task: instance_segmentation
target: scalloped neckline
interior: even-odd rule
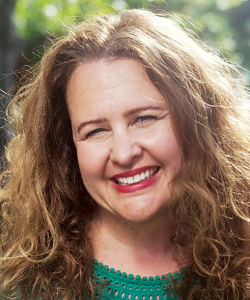
[[[94,259],[94,265],[98,267],[111,274],[119,276],[125,278],[135,280],[149,281],[151,282],[157,280],[161,280],[169,278],[173,279],[174,278],[184,274],[188,267],[183,268],[178,271],[175,271],[171,273],[164,274],[160,276],[156,275],[157,276],[143,276],[143,277],[139,275],[128,274],[125,272],[121,272],[120,270],[116,270],[113,268],[109,268],[109,266],[108,265],[104,265],[96,259]]]

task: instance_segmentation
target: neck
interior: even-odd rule
[[[91,234],[95,258],[110,267],[121,270],[124,272],[138,274],[142,276],[150,276],[161,275],[166,273],[175,271],[182,267],[175,261],[176,251],[175,246],[172,242],[176,229],[174,221],[170,218],[163,217],[156,220],[149,220],[142,223],[136,222],[131,222],[118,218],[107,211],[100,211],[99,218],[93,224]]]

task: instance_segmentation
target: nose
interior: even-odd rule
[[[139,144],[138,141],[136,141],[130,136],[128,132],[120,132],[118,133],[113,135],[113,136],[110,149],[110,159],[111,161],[120,165],[128,165],[132,162],[135,157],[139,157],[142,153],[142,148]]]

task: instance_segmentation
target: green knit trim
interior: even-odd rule
[[[97,292],[96,299],[108,300],[113,299],[121,299],[128,300],[126,299],[134,300],[132,299],[141,300],[159,300],[163,299],[168,300],[178,300],[178,297],[171,292],[171,287],[174,281],[178,284],[181,282],[185,274],[185,269],[183,269],[178,272],[170,273],[166,275],[156,276],[142,277],[138,275],[128,274],[119,270],[115,271],[114,268],[109,268],[106,264],[105,266],[101,263],[94,259],[94,268],[93,277],[97,283],[103,283],[103,289]]]

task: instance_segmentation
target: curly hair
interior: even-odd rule
[[[174,125],[183,153],[183,162],[179,172],[173,180],[172,212],[177,223],[176,245],[190,257],[190,265],[181,284],[174,288],[181,299],[219,299],[249,299],[250,233],[250,144],[249,97],[234,67],[214,51],[197,39],[194,34],[171,16],[164,16],[141,10],[129,10],[116,15],[107,15],[84,21],[69,31],[68,35],[57,40],[46,51],[35,75],[21,87],[9,105],[8,116],[15,135],[6,150],[8,168],[2,175],[2,186],[0,195],[2,220],[0,235],[1,244],[0,275],[1,293],[10,296],[19,293],[20,299],[40,297],[44,299],[94,297],[94,284],[92,277],[93,252],[88,234],[89,226],[99,207],[86,191],[81,178],[71,131],[71,124],[66,101],[67,84],[73,71],[82,63],[101,59],[112,60],[123,58],[135,59],[143,65],[150,79],[168,102]]]

